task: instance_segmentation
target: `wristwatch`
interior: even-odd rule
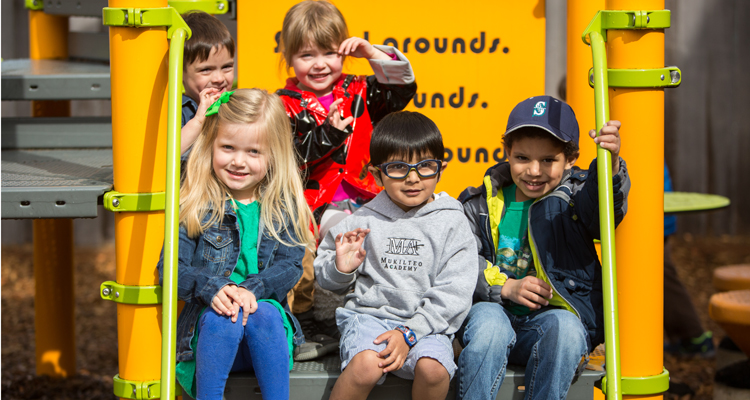
[[[403,335],[407,345],[411,348],[412,347],[417,343],[417,339],[415,333],[408,327],[403,325],[399,325],[394,328],[399,331],[403,334]]]

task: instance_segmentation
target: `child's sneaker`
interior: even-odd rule
[[[703,358],[711,358],[715,356],[715,348],[712,337],[712,331],[706,331],[701,336],[694,338],[685,340],[685,339],[665,345],[665,351],[672,354],[677,355],[691,357],[695,356]]]
[[[294,361],[303,361],[315,359],[336,350],[339,344],[337,339],[322,333],[321,328],[318,321],[316,321],[313,314],[313,310],[309,310],[295,315],[299,322],[306,340],[306,343],[296,347],[294,350]]]

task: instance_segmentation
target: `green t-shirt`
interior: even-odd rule
[[[258,243],[260,208],[260,204],[256,201],[247,205],[233,201],[235,209],[240,225],[241,244],[242,246],[236,266],[229,279],[238,285],[245,281],[248,274],[258,274]],[[194,360],[179,362],[176,367],[176,376],[182,387],[194,398],[196,397],[195,374],[196,366]],[[275,306],[282,315],[290,354],[290,371],[292,367],[292,328],[284,310],[277,301],[270,299],[263,299],[258,302],[268,302]],[[191,341],[191,348],[194,352],[197,347],[198,334],[195,334]],[[198,332],[198,324],[202,315],[206,308],[204,308],[196,322],[195,332]]]
[[[519,279],[528,275],[537,276],[533,266],[533,256],[528,241],[527,231],[528,223],[528,210],[534,199],[521,202],[515,202],[517,186],[513,185],[503,188],[503,194],[505,201],[506,209],[498,228],[499,236],[495,264],[509,270]],[[527,315],[533,311],[527,307],[513,302],[506,302],[505,307],[515,315]]]

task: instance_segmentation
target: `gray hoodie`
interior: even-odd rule
[[[346,293],[353,287],[353,292],[346,295],[345,308],[380,318],[400,321],[414,331],[418,339],[429,334],[441,334],[452,336],[460,327],[470,308],[477,275],[476,243],[460,203],[445,193],[421,207],[405,212],[390,200],[386,192],[382,191],[379,195],[330,230],[319,247],[317,257],[314,263],[316,279],[321,287],[341,294]],[[367,257],[355,272],[348,274],[338,271],[335,265],[335,236],[358,228],[371,229],[364,242]]]

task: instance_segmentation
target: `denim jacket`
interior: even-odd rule
[[[177,298],[186,302],[177,322],[177,362],[193,359],[194,355],[190,346],[196,322],[204,307],[210,306],[212,300],[216,293],[226,285],[233,284],[230,277],[237,263],[241,249],[239,221],[229,199],[225,203],[225,213],[222,223],[211,225],[203,234],[193,238],[188,237],[185,227],[180,226],[178,259],[179,257]],[[305,250],[303,246],[286,246],[273,238],[265,227],[261,218],[258,239],[258,274],[250,274],[239,286],[245,288],[254,294],[257,299],[273,299],[279,302],[285,310],[294,327],[294,345],[304,344],[304,338],[298,322],[291,313],[287,301],[287,294],[302,276],[302,260]],[[280,232],[280,238],[290,244],[293,233],[289,225],[286,230]],[[163,283],[163,251],[158,263],[159,283]],[[203,223],[210,219],[210,213],[204,217]]]

